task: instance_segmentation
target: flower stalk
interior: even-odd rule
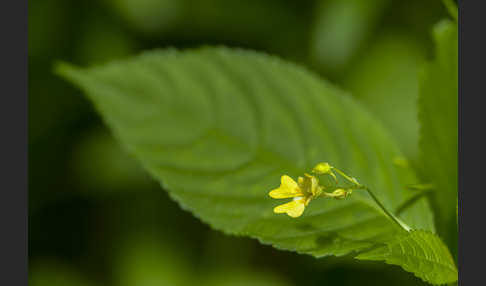
[[[411,231],[411,227],[410,227],[403,222],[397,217],[392,213],[386,209],[386,208],[378,199],[369,188],[365,187],[364,186],[364,191],[365,189],[374,201],[387,216],[389,218],[400,227],[406,231],[409,232]]]
[[[276,199],[289,198],[293,198],[293,200],[287,203],[274,208],[274,213],[286,213],[291,217],[295,218],[302,215],[307,205],[314,199],[319,197],[339,199],[344,199],[351,195],[354,190],[365,190],[370,196],[378,207],[382,210],[384,214],[398,226],[405,231],[410,232],[411,228],[403,222],[385,207],[381,202],[369,188],[359,183],[357,179],[348,175],[341,170],[334,167],[325,162],[315,166],[311,173],[318,175],[327,175],[333,178],[336,184],[338,184],[338,180],[334,172],[338,174],[351,184],[347,186],[335,186],[332,192],[325,191],[330,187],[323,186],[319,183],[319,179],[313,175],[305,174],[304,177],[299,177],[297,182],[287,175],[282,176],[280,187],[271,191],[268,196]]]

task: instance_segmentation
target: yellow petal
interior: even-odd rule
[[[290,176],[284,175],[281,178],[281,186],[284,186],[290,188],[298,188],[298,185]]]
[[[286,213],[290,216],[295,218],[301,216],[304,211],[305,207],[305,200],[303,197],[302,199],[294,200],[288,203],[275,207],[274,210],[275,213]]]
[[[276,199],[287,198],[302,196],[303,194],[298,185],[291,177],[285,175],[281,177],[281,184],[279,188],[272,190],[269,194],[269,196]]]
[[[277,188],[279,189],[272,190],[269,194],[269,196],[275,199],[291,198],[300,196],[304,195],[302,193],[296,190],[289,189],[283,188]]]
[[[317,195],[318,195],[319,190],[319,186],[318,179],[316,177],[312,176],[310,176],[311,182],[311,191],[312,195],[316,196]]]

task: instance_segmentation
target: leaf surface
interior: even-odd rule
[[[291,250],[319,257],[329,255],[343,255],[367,249],[393,239],[398,230],[382,213],[365,193],[356,192],[348,199],[342,201],[321,199],[314,200],[299,219],[273,214],[272,208],[287,201],[268,198],[268,192],[279,185],[281,175],[286,174],[295,178],[310,170],[318,162],[327,161],[358,178],[360,182],[370,187],[387,207],[394,210],[414,194],[403,186],[417,182],[415,174],[409,169],[395,166],[392,160],[401,154],[394,141],[377,121],[349,96],[303,68],[267,55],[248,51],[219,48],[203,48],[184,52],[169,50],[148,52],[134,58],[88,69],[82,69],[62,64],[57,71],[84,89],[118,139],[162,185],[181,206],[214,228],[230,234],[250,236],[280,249]],[[433,219],[427,202],[422,199],[400,214],[400,218],[414,228],[434,231]]]
[[[383,260],[389,264],[399,265],[406,270],[413,273],[418,277],[432,284],[442,284],[451,283],[457,281],[458,275],[454,261],[447,247],[438,236],[426,231],[417,230],[399,237],[389,242],[384,246],[357,256],[356,258],[364,260]]]
[[[310,54],[316,67],[329,74],[341,73],[346,70],[351,62],[357,56],[358,52],[365,44],[383,15],[390,1],[386,0],[320,0],[316,2],[314,21],[311,32]]]
[[[421,163],[423,167],[423,173],[436,185],[435,196],[439,221],[438,228],[450,246],[453,246],[453,254],[457,243],[456,210],[457,195],[458,131],[458,38],[457,23],[445,19],[434,28],[434,36],[436,44],[436,55],[434,60],[426,65],[420,77],[419,106],[420,138],[419,142]]]
[[[344,86],[379,119],[395,139],[400,148],[408,158],[413,161],[418,160],[418,143],[419,129],[417,105],[418,95],[418,78],[419,64],[422,60],[423,51],[419,42],[412,37],[401,34],[395,31],[395,33],[386,34],[376,39],[375,43],[371,44],[366,55],[359,60],[345,80]]]

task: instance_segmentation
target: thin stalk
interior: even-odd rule
[[[369,188],[365,186],[360,184],[356,179],[349,176],[342,171],[334,167],[332,169],[335,171],[355,186],[349,187],[347,188],[350,189],[361,189],[366,190],[371,197],[374,201],[388,217],[389,218],[394,222],[401,228],[410,233],[411,229],[412,228],[408,226],[392,213],[386,209],[386,208],[378,199],[374,194]]]
[[[411,230],[411,228],[386,209],[385,207],[378,199],[368,187],[364,186],[362,186],[364,190],[366,190],[370,196],[371,196],[374,201],[383,211],[387,216],[401,228],[408,232],[412,231]]]
[[[415,194],[407,200],[400,205],[395,211],[396,214],[398,215],[406,210],[413,205],[414,205],[414,203],[423,197],[432,193],[432,191],[430,188],[429,190],[421,191]]]
[[[335,170],[335,171],[346,179],[350,182],[354,184],[358,183],[357,182],[356,179],[352,178],[347,175],[342,171],[334,167],[333,166],[333,170]]]

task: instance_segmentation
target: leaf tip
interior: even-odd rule
[[[58,61],[53,64],[53,73],[65,79],[74,83],[76,83],[79,78],[81,75],[81,68],[69,63],[61,61]]]

